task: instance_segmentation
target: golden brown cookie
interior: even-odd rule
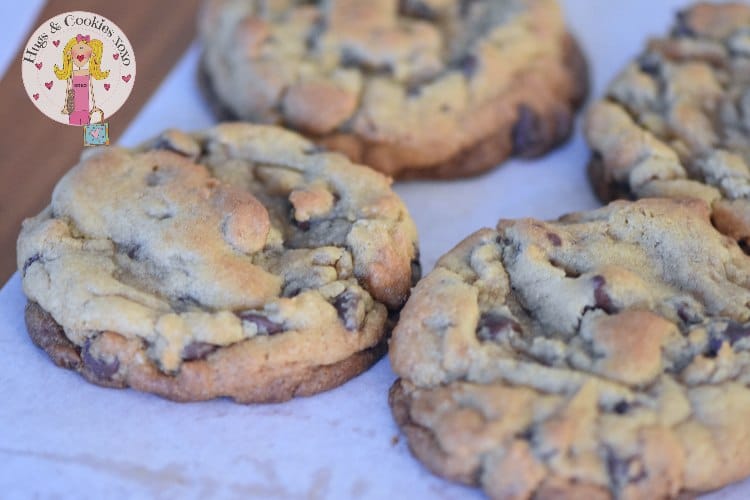
[[[645,50],[611,84],[605,98],[591,107],[585,129],[588,140],[594,153],[589,165],[590,179],[599,197],[606,201],[618,198],[668,197],[673,198],[699,198],[710,204],[712,221],[720,231],[737,240],[747,249],[750,244],[750,83],[750,5],[739,3],[710,4],[699,3],[679,13],[669,36],[649,41]]]
[[[415,228],[401,200],[391,191],[389,179],[368,168],[351,164],[343,155],[320,152],[312,143],[290,132],[270,126],[227,124],[193,135],[170,131],[134,150],[111,147],[88,151],[55,187],[50,207],[24,223],[18,242],[18,265],[29,304],[26,316],[31,338],[60,365],[78,370],[89,380],[107,386],[128,386],[178,400],[199,400],[227,396],[241,402],[279,401],[332,388],[365,370],[384,353],[390,314],[400,309],[418,272]]]
[[[472,235],[440,259],[435,269],[419,282],[401,313],[390,344],[390,361],[400,378],[391,390],[390,405],[413,453],[435,473],[466,484],[479,485],[491,498],[604,498],[632,499],[676,497],[679,493],[709,491],[750,475],[750,424],[745,416],[750,408],[750,259],[733,240],[712,227],[708,205],[700,200],[647,199],[634,202],[618,201],[597,210],[572,214],[552,223],[529,219],[500,221],[495,230],[484,229]]]
[[[511,156],[535,157],[566,140],[571,132],[574,114],[587,92],[587,67],[576,41],[567,32],[556,0],[449,1],[441,0],[343,0],[251,2],[240,0],[208,0],[199,19],[204,49],[200,73],[201,84],[221,117],[284,125],[304,133],[317,143],[397,178],[412,177],[452,178],[478,174],[491,168]]]

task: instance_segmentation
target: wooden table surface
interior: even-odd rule
[[[43,116],[28,99],[21,78],[21,47],[0,83],[0,285],[5,282],[16,269],[15,254],[16,240],[22,219],[35,214],[48,204],[52,189],[63,173],[76,163],[82,149],[80,128],[61,125]],[[183,54],[195,36],[196,15],[200,0],[183,0],[167,3],[148,0],[132,0],[112,2],[89,0],[48,0],[32,26],[31,32],[45,20],[62,12],[76,10],[92,11],[113,20],[127,35],[137,58],[138,72],[135,85],[129,98],[120,110],[109,120],[111,140],[116,141],[164,78]]]

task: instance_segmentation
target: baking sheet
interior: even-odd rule
[[[0,498],[133,498],[385,498],[480,498],[479,492],[435,478],[411,457],[393,422],[387,403],[387,391],[395,377],[386,359],[342,387],[326,393],[281,404],[244,406],[225,400],[197,403],[175,403],[131,390],[113,390],[93,386],[74,373],[56,367],[29,341],[23,321],[24,300],[16,273],[0,293]],[[599,206],[588,186],[583,169],[589,154],[581,136],[580,125],[573,140],[555,153],[537,161],[514,161],[480,178],[450,182],[413,182],[396,185],[419,227],[424,270],[431,270],[437,258],[476,228],[494,225],[498,218],[532,216],[552,219],[566,212]],[[647,35],[664,33],[674,10],[685,2],[666,0],[563,0],[569,21],[594,67],[592,96],[600,96],[605,85],[642,46]],[[120,143],[131,146],[173,126],[194,130],[209,126],[214,122],[194,82],[199,47],[193,45],[126,132]],[[705,497],[714,499],[749,499],[750,480]]]

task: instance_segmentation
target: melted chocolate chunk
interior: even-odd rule
[[[723,340],[717,337],[711,337],[707,344],[705,352],[703,353],[705,357],[710,358],[715,358],[720,350],[723,344]]]
[[[511,331],[515,332],[519,334],[523,332],[521,325],[513,319],[504,315],[490,312],[482,314],[477,325],[476,332],[477,337],[482,341],[491,340],[498,340],[503,333],[507,333]]]
[[[347,290],[335,297],[333,304],[338,313],[338,315],[347,330],[354,331],[358,329],[360,325],[357,313],[358,306],[361,299],[357,293],[351,290]]]
[[[556,234],[552,232],[547,232],[546,235],[547,239],[551,242],[553,246],[558,247],[562,245],[562,240],[559,235]]]
[[[627,413],[630,408],[630,406],[628,402],[624,400],[620,401],[614,405],[613,409],[617,414],[622,415],[626,413]]]
[[[302,231],[308,231],[311,227],[311,222],[310,220],[302,221],[298,221],[295,219],[293,219],[294,224],[296,227]]]
[[[246,321],[256,325],[259,334],[268,335],[273,335],[284,331],[283,325],[270,320],[268,317],[253,311],[246,311],[238,314],[238,316],[242,321]]]
[[[433,21],[437,20],[437,13],[427,4],[420,0],[400,0],[399,12],[403,15],[429,21]]]
[[[511,135],[514,154],[522,156],[529,155],[535,155],[545,143],[542,124],[535,111],[526,105],[522,104],[518,110],[518,119],[513,127]]]
[[[467,77],[465,78],[471,79],[477,72],[479,68],[479,62],[476,56],[472,54],[466,54],[455,62],[454,65],[457,68]]]
[[[594,292],[595,306],[608,314],[612,314],[618,311],[616,307],[615,307],[605,289],[606,284],[606,280],[602,275],[597,275],[592,278],[594,285]]]
[[[689,22],[687,12],[683,11],[677,12],[677,20],[676,24],[672,30],[671,35],[674,37],[694,37],[696,34],[692,27],[689,26]]]
[[[659,57],[653,53],[643,53],[638,59],[638,65],[640,70],[645,73],[655,78],[659,77],[661,70],[661,66]]]
[[[90,340],[87,340],[81,352],[82,358],[84,365],[97,379],[108,380],[118,371],[120,364],[118,359],[116,358],[109,362],[94,357],[90,351]]]
[[[203,359],[209,354],[215,351],[219,347],[212,344],[198,341],[194,341],[184,347],[182,353],[183,360],[188,361]]]
[[[313,24],[305,39],[306,47],[309,50],[313,50],[317,48],[318,41],[320,37],[326,29],[326,24],[325,20],[321,15]]]
[[[116,244],[116,251],[125,254],[129,258],[136,261],[141,259],[141,252],[142,248],[140,244],[134,243],[123,243],[121,244]]]
[[[733,345],[737,342],[745,338],[750,337],[750,324],[745,324],[745,325],[732,321],[728,323],[728,324],[724,332],[724,335],[731,345]]]

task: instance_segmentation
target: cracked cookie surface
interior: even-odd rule
[[[651,40],[644,51],[611,84],[605,99],[593,105],[588,115],[586,134],[594,154],[589,166],[590,179],[599,197],[606,201],[618,198],[668,197],[691,197],[703,199],[712,206],[712,218],[718,229],[747,247],[750,243],[750,61],[750,5],[738,3],[722,4],[697,4],[678,14],[676,23],[669,36]]]
[[[495,230],[485,229],[473,234],[440,259],[435,269],[419,282],[401,313],[390,344],[390,361],[400,378],[391,389],[390,402],[396,421],[406,435],[413,453],[434,472],[462,483],[480,485],[492,498],[662,498],[717,488],[750,475],[750,427],[745,416],[750,409],[750,262],[737,243],[711,226],[709,206],[702,200],[647,199],[634,202],[618,201],[597,210],[571,214],[551,223],[530,219],[501,220]]]
[[[587,66],[575,40],[567,33],[556,0],[447,1],[443,0],[325,0],[310,2],[286,0],[269,1],[214,0],[206,2],[199,21],[204,50],[200,76],[204,89],[222,117],[266,123],[280,123],[305,133],[318,143],[395,177],[424,177],[447,178],[477,174],[495,166],[512,155],[530,157],[540,155],[567,139],[571,131],[575,111],[587,93]]]
[[[60,365],[78,370],[91,381],[112,386],[130,386],[181,401],[228,396],[242,402],[276,401],[314,393],[337,385],[366,369],[383,354],[389,314],[398,310],[407,297],[417,266],[416,230],[402,202],[391,189],[389,180],[371,169],[351,163],[341,154],[323,153],[310,142],[290,132],[270,126],[228,124],[190,135],[172,129],[136,149],[100,148],[85,153],[78,164],[61,179],[53,193],[51,205],[39,215],[24,222],[17,246],[18,264],[27,298],[27,323],[31,337]]]

